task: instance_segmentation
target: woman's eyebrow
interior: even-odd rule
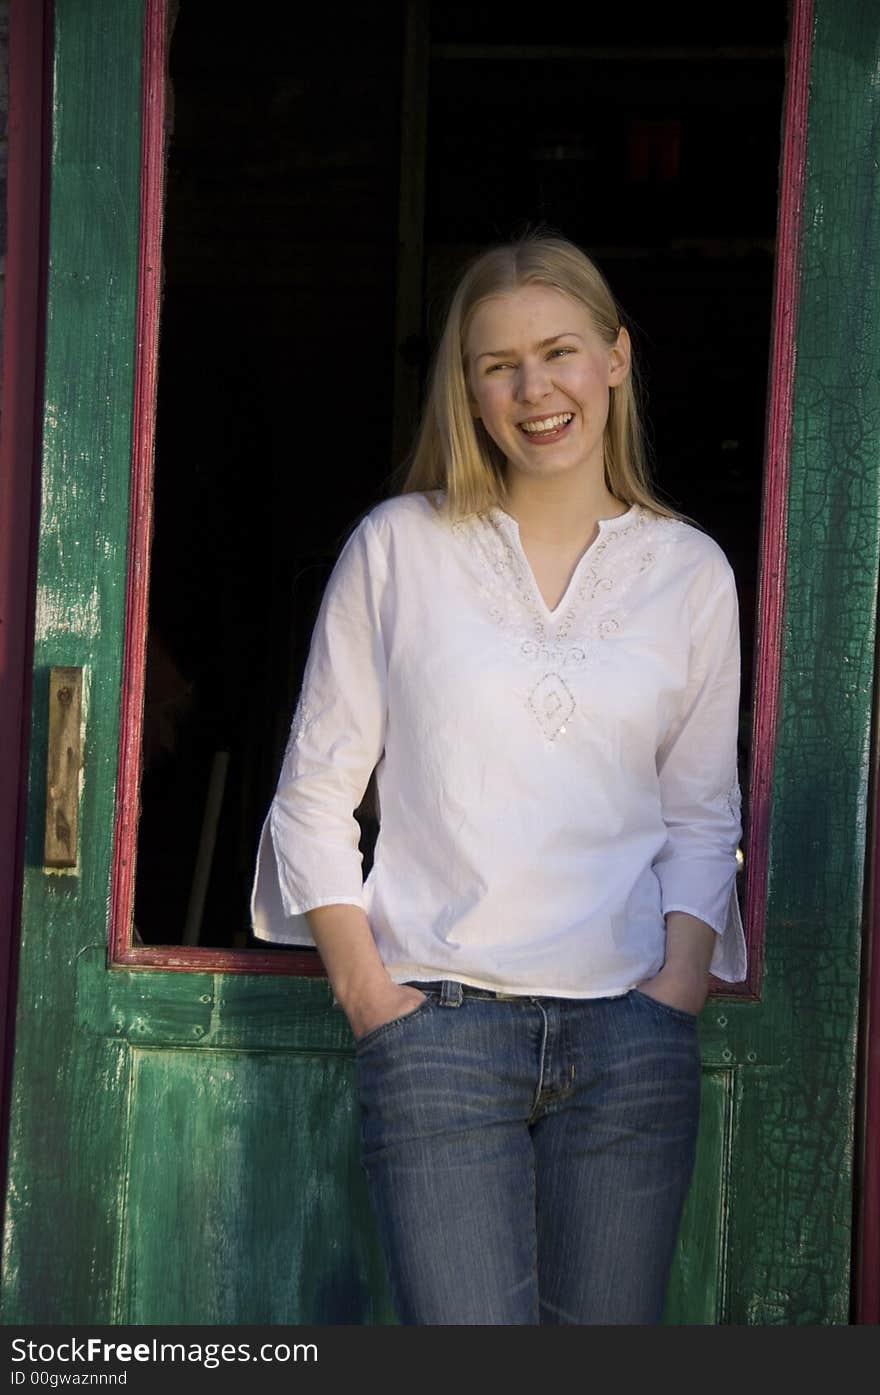
[[[539,349],[543,348],[555,342],[559,339],[569,337],[573,337],[583,340],[582,336],[573,331],[565,331],[549,337],[539,342],[535,347]],[[496,351],[485,351],[477,355],[475,361],[487,356],[496,357],[508,357],[513,355],[515,351],[511,349]]]

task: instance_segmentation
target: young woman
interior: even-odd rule
[[[405,492],[376,506],[350,536],[325,591],[276,795],[263,832],[252,910],[259,937],[316,944],[355,1038],[364,1163],[400,1321],[419,1324],[658,1323],[695,1154],[701,1069],[695,1028],[711,972],[731,982],[744,977],[745,949],[734,884],[739,825],[736,753],[739,663],[736,593],[730,566],[715,543],[657,502],[646,479],[629,336],[604,277],[581,251],[560,238],[531,237],[486,252],[465,273],[452,300]],[[363,885],[355,810],[375,767],[381,823],[373,869]]]

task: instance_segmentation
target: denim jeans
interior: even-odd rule
[[[396,1313],[404,1324],[650,1324],[660,1322],[681,1214],[692,1175],[699,1115],[700,1064],[695,1017],[633,990],[620,997],[591,999],[499,997],[449,981],[431,986],[424,1004],[358,1039],[356,1050],[363,1164],[385,1254]]]

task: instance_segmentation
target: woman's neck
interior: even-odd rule
[[[507,497],[504,508],[519,522],[521,531],[541,541],[563,545],[575,541],[592,532],[600,520],[617,517],[626,512],[628,506],[616,498],[607,488],[603,479],[585,486],[583,479],[532,479],[518,474],[507,478]]]

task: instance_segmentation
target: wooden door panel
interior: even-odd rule
[[[667,1298],[664,1321],[668,1325],[690,1324],[713,1325],[724,1319],[725,1252],[727,1233],[727,1184],[731,1163],[733,1103],[737,1074],[730,1070],[704,1069],[701,1096],[701,1122],[694,1179],[685,1208]]]
[[[381,1266],[375,1246],[359,1159],[351,1058],[223,1049],[132,1049],[129,1104],[128,1196],[122,1234],[117,1312],[121,1321],[140,1323],[291,1323],[311,1314],[311,1320],[331,1324],[369,1324],[389,1319]]]
[[[80,1214],[78,1224],[103,1236],[105,1320],[120,1322],[387,1322],[393,1320],[359,1163],[351,1036],[324,980],[108,970],[105,946],[84,948],[75,962],[75,1052],[83,1059],[83,1092],[90,1080],[101,1082],[95,1105],[77,1120],[74,1149],[86,1165],[102,1160],[91,1189],[107,1208],[102,1216]]]
[[[4,1320],[58,1323],[109,1319],[113,1272],[118,1171],[124,1116],[119,1110],[120,1048],[75,1031],[74,990],[77,955],[88,943],[106,943],[114,829],[120,690],[123,652],[137,284],[142,9],[139,0],[123,0],[111,6],[70,4],[54,5],[53,123],[42,445],[41,509],[35,620],[33,702],[5,1224]],[[57,664],[84,668],[84,755],[77,867],[49,873],[43,865],[49,667]]]
[[[829,1073],[821,1080],[813,1057],[797,1052],[785,1063],[753,1069],[744,1076],[735,1116],[737,1166],[731,1170],[726,1321],[739,1325],[845,1324],[849,1321],[852,1214],[854,1054],[829,1046],[824,1054]]]
[[[76,1023],[85,1030],[127,1041],[136,1046],[193,1046],[351,1054],[352,1040],[343,1012],[332,1006],[332,994],[326,979],[189,973],[117,969],[108,970],[106,946],[88,946],[76,957]]]

